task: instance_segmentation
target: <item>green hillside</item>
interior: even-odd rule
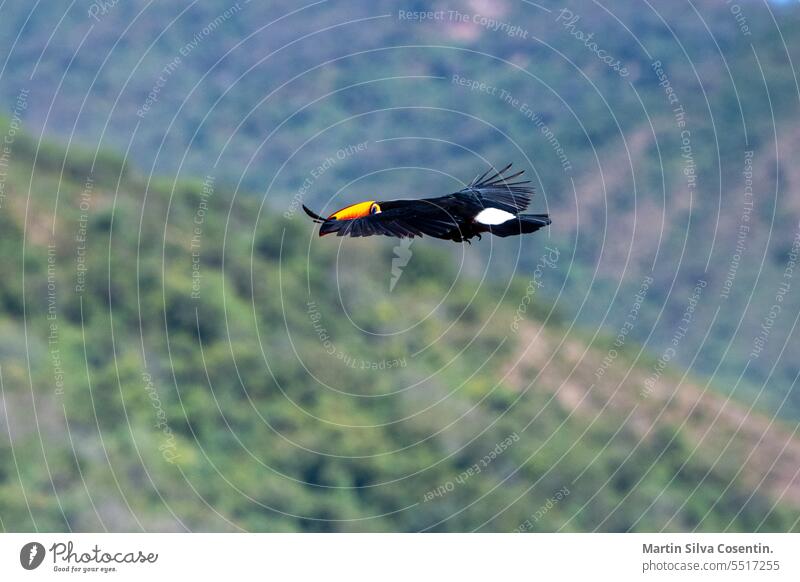
[[[423,239],[401,248],[392,240],[317,240],[311,223],[255,196],[233,193],[202,173],[194,182],[150,180],[116,156],[45,144],[19,133],[3,177],[0,300],[0,403],[0,509],[0,527],[7,531],[170,530],[331,531],[506,531],[799,530],[800,494],[797,478],[800,442],[791,431],[670,367],[648,384],[655,360],[630,341],[614,355],[614,367],[604,365],[613,336],[582,340],[565,330],[571,324],[537,290],[555,285],[564,255],[546,234],[518,241],[518,252],[537,259],[530,279],[493,276],[496,258],[481,260],[465,245],[463,261],[454,260],[451,244]],[[404,268],[392,260],[411,254]],[[400,271],[390,292],[393,265]]]
[[[26,128],[72,142],[127,153],[143,174],[193,179],[212,174],[216,187],[267,200],[274,214],[291,213],[299,199],[330,210],[369,196],[431,195],[450,191],[488,164],[512,162],[528,171],[540,193],[536,203],[555,217],[550,239],[562,252],[561,266],[540,294],[556,304],[563,321],[612,338],[623,324],[643,278],[655,280],[630,336],[656,358],[668,350],[698,281],[706,282],[696,313],[670,363],[712,378],[717,388],[791,422],[800,419],[800,392],[793,389],[799,366],[788,354],[800,352],[796,325],[800,294],[782,294],[783,317],[770,316],[800,241],[799,174],[796,165],[800,112],[796,63],[800,61],[800,7],[794,2],[700,0],[658,3],[529,2],[520,0],[408,2],[331,0],[300,5],[292,1],[172,3],[133,0],[107,5],[74,3],[48,11],[31,2],[4,3],[0,23],[0,53],[8,56],[0,70],[0,105],[10,117],[22,95],[26,106],[19,111]],[[507,244],[474,246],[464,265],[472,273],[490,258],[502,273],[531,273],[540,256]],[[439,246],[440,262],[461,262],[460,249]],[[389,309],[377,297],[373,306],[357,303],[367,311]]]

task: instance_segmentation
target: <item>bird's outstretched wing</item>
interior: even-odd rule
[[[528,180],[512,182],[523,174],[524,169],[510,175],[502,176],[513,166],[510,162],[506,167],[487,177],[493,169],[488,170],[483,174],[475,178],[470,185],[458,192],[457,194],[475,195],[485,202],[498,204],[508,207],[509,211],[521,212],[525,210],[530,204],[535,191]]]
[[[490,175],[491,169],[477,177],[465,188],[458,192],[437,198],[385,201],[378,203],[368,201],[354,205],[325,218],[303,206],[304,211],[316,222],[320,224],[319,236],[335,233],[339,236],[361,237],[379,235],[404,238],[424,235],[460,241],[475,235],[473,224],[476,218],[482,211],[493,208],[515,216],[528,207],[534,192],[528,181],[512,181],[523,174],[525,170],[504,176],[512,166],[509,164],[501,170]],[[343,212],[352,209],[366,213],[367,207],[371,208],[369,214],[349,218],[353,213]]]
[[[448,213],[446,209],[428,200],[398,200],[381,203],[382,212],[350,220],[337,220],[324,218],[303,206],[304,211],[317,222],[321,223],[320,236],[335,233],[340,236],[362,237],[376,235],[381,235],[401,238],[421,236],[425,235],[439,237],[446,235],[459,227],[457,220]]]

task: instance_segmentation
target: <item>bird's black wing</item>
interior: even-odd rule
[[[512,181],[524,174],[524,170],[509,175],[503,176],[511,167],[510,162],[506,167],[487,177],[493,169],[488,170],[482,175],[475,178],[471,184],[457,193],[463,195],[476,196],[484,206],[489,206],[485,203],[495,203],[506,207],[509,211],[517,213],[525,210],[530,204],[535,191],[533,187],[528,185],[531,181]]]
[[[399,200],[380,203],[382,212],[350,220],[323,220],[320,229],[320,235],[335,233],[339,236],[361,237],[377,235],[391,236],[401,238],[421,236],[444,237],[459,227],[457,220],[443,207],[429,200]],[[312,219],[319,217],[307,210]]]

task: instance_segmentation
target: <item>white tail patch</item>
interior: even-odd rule
[[[497,208],[486,208],[476,215],[474,219],[475,221],[484,225],[499,225],[509,220],[517,218],[514,214],[508,212]]]

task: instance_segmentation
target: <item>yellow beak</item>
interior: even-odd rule
[[[375,203],[374,199],[373,201],[367,201],[355,204],[344,208],[337,211],[328,217],[328,220],[350,220],[367,216],[371,213],[372,207]]]

